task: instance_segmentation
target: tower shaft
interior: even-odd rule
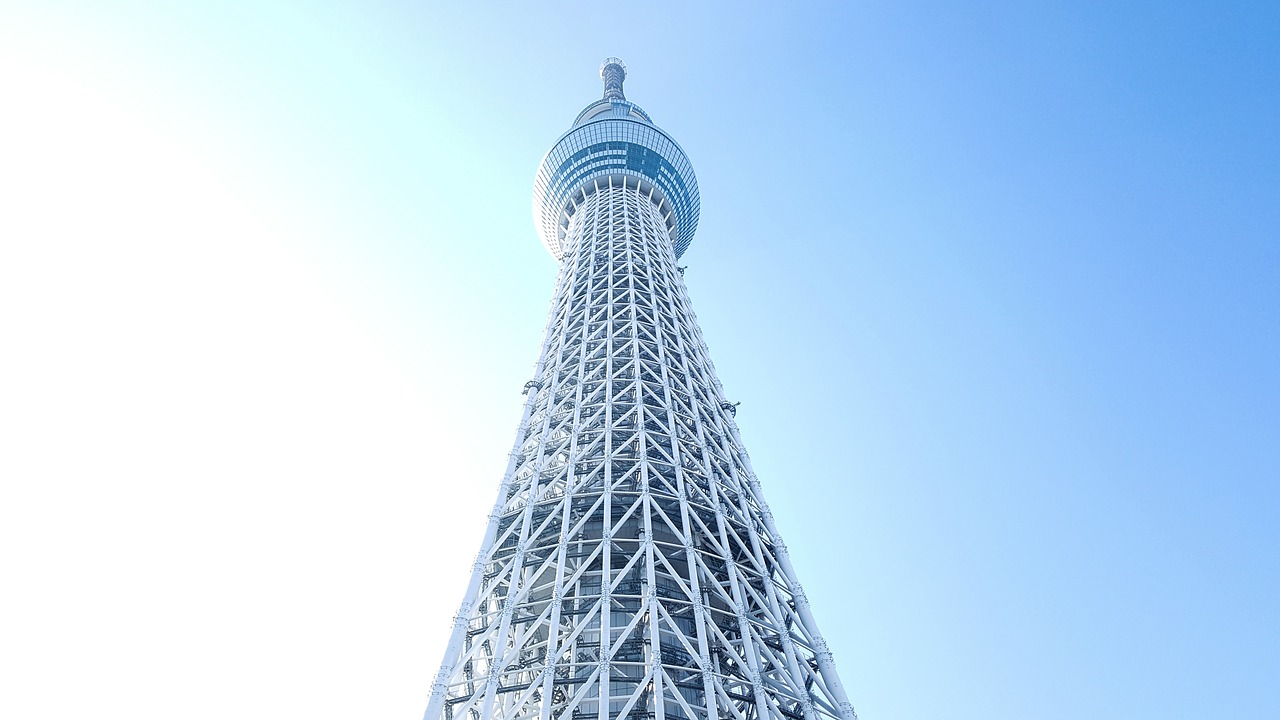
[[[852,715],[754,479],[693,314],[659,199],[635,179],[618,176],[594,180],[574,204],[563,246],[565,250],[542,353],[516,446],[427,715],[428,719],[559,718],[847,718]]]

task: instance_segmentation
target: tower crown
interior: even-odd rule
[[[603,98],[587,106],[577,117],[571,127],[544,157],[536,175],[533,196],[533,212],[535,225],[545,246],[558,261],[565,251],[562,245],[571,218],[586,198],[602,186],[625,184],[648,192],[664,218],[677,256],[683,254],[690,244],[698,222],[700,203],[696,178],[690,161],[675,140],[655,125],[642,108],[624,98],[623,83],[627,75],[625,66],[619,58],[609,57],[601,66],[600,75],[604,83]]]
[[[609,57],[602,64],[600,72],[601,77],[605,84],[604,99],[611,100],[626,101],[622,86],[626,76],[626,69],[621,60],[615,57]]]

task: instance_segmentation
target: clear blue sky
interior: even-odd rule
[[[607,54],[627,61],[627,94],[682,143],[697,169],[704,209],[685,278],[768,497],[862,720],[1280,718],[1280,6],[1270,3],[828,3],[824,4],[255,2],[8,2],[0,10],[0,542],[8,595],[0,663],[13,688],[0,703],[11,717],[419,717],[502,471],[544,322],[556,267],[536,240],[530,212],[531,178],[542,155],[600,89],[596,69]]]

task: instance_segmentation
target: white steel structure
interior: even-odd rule
[[[621,93],[625,67],[612,57],[604,65],[605,98],[589,106],[547,156],[537,175],[533,213],[543,240],[561,266],[543,345],[505,475],[426,713],[426,720],[563,719],[856,720],[756,480],[694,316],[677,260],[691,239],[699,211],[696,181],[684,152]]]

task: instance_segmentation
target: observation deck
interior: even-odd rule
[[[676,257],[681,256],[691,243],[698,222],[700,203],[696,178],[690,161],[675,140],[655,125],[639,106],[626,100],[622,87],[627,72],[621,60],[611,57],[602,64],[600,74],[605,83],[603,98],[587,106],[544,157],[535,177],[533,197],[534,223],[546,248],[559,261],[563,255],[563,243],[570,219],[586,197],[600,185],[624,183],[650,194],[671,233]]]

